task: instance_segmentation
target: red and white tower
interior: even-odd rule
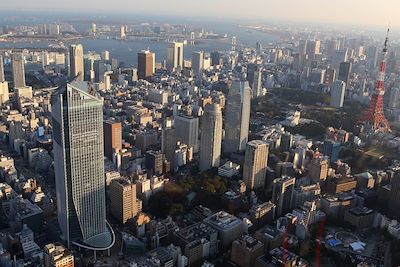
[[[382,131],[386,132],[390,131],[390,127],[387,119],[384,114],[384,102],[383,104],[385,90],[384,88],[384,84],[386,65],[387,56],[388,50],[387,45],[388,47],[388,41],[389,29],[388,29],[386,38],[384,43],[384,47],[382,53],[383,58],[380,64],[378,76],[375,85],[375,90],[370,101],[368,109],[366,111],[360,119],[360,123],[368,124],[373,130],[378,131]]]

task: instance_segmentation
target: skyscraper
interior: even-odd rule
[[[184,54],[183,53],[183,43],[177,42],[176,42],[169,44],[169,46],[167,52],[167,69],[170,71],[174,71],[177,69],[182,69],[183,67]]]
[[[345,82],[347,85],[349,78],[352,66],[352,63],[350,62],[342,62],[339,67],[338,80]]]
[[[155,66],[153,65],[154,61],[154,53],[153,53],[148,50],[144,50],[138,53],[138,75],[139,79],[142,79],[150,81],[154,73],[154,70]]]
[[[76,45],[71,45],[69,49],[70,70],[70,76],[72,77],[76,77],[77,75],[76,81],[83,81],[84,79],[84,66],[83,47],[80,43]]]
[[[268,144],[260,140],[254,140],[247,143],[245,158],[243,169],[243,178],[247,188],[247,190],[261,189],[264,188],[266,176],[268,160],[269,148]]]
[[[86,83],[80,82],[71,82],[59,87],[52,97],[52,104],[53,143],[56,184],[58,220],[64,238],[70,247],[71,243],[76,245],[96,250],[106,249],[113,245],[115,237],[106,220],[106,211],[104,167],[103,126],[102,100],[96,93],[93,88]]]
[[[200,51],[196,51],[198,52],[193,52],[192,57],[192,68],[194,72],[195,76],[199,76],[202,72],[204,67],[204,52]]]
[[[120,122],[115,121],[111,120],[106,120],[108,121],[104,121],[103,125],[104,133],[104,152],[105,156],[112,160],[113,156],[114,150],[118,150],[122,149],[122,127]]]
[[[222,113],[220,107],[214,103],[206,106],[204,114],[202,118],[201,127],[200,152],[200,170],[203,171],[207,170],[213,167],[219,167],[220,163],[221,150],[222,128]]]
[[[121,224],[125,224],[128,220],[136,216],[138,212],[136,193],[136,184],[131,183],[129,180],[124,179],[120,178],[122,179],[117,179],[112,181],[110,185],[110,195],[111,213]]]
[[[332,107],[339,108],[343,107],[345,94],[345,89],[346,83],[342,81],[338,80],[334,82],[331,88],[331,97],[330,104]]]
[[[398,172],[392,177],[391,182],[391,188],[389,198],[389,212],[399,220],[400,218],[400,172]]]
[[[316,55],[319,54],[320,54],[320,50],[321,42],[318,40],[308,40],[306,44],[307,45],[306,50],[306,54],[307,54],[309,59],[312,60],[314,60]]]
[[[226,134],[224,142],[224,153],[231,153],[239,151],[245,151],[248,138],[250,116],[250,112],[251,90],[247,81],[242,81],[238,79],[232,80],[232,85],[227,98],[226,117],[225,130]]]
[[[259,66],[258,65],[254,73],[253,89],[252,87],[253,92],[253,96],[254,98],[258,97],[262,95],[262,68]]]
[[[176,137],[176,141],[180,141],[180,142],[185,144],[190,147],[194,147],[193,148],[194,153],[197,153],[199,150],[199,118],[183,114],[180,114],[175,117],[174,125],[176,130],[175,129]]]
[[[0,54],[0,105],[1,105],[6,102],[9,101],[9,94],[8,83],[9,82],[5,81],[4,71],[3,58]]]
[[[14,88],[23,88],[26,86],[25,79],[25,74],[24,57],[22,53],[13,53],[11,57],[12,59],[12,74],[13,78]]]
[[[291,177],[281,177],[283,178],[278,178],[273,181],[273,190],[272,201],[276,206],[276,214],[278,217],[283,215],[284,213],[289,211],[292,208],[293,196],[295,185],[295,178]]]

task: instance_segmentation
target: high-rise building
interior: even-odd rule
[[[175,117],[174,125],[176,130],[175,132],[176,134],[176,141],[179,141],[193,148],[194,153],[197,153],[199,150],[199,118],[183,114],[180,114]]]
[[[391,188],[389,198],[389,212],[399,220],[400,218],[400,172],[398,172],[392,177],[391,182]]]
[[[110,61],[110,52],[107,50],[103,50],[101,53],[101,58],[102,60],[107,62]]]
[[[225,128],[226,135],[224,141],[224,153],[231,153],[245,150],[248,139],[250,115],[251,90],[247,81],[242,81],[238,79],[232,81],[231,90],[230,88],[227,99],[226,113]]]
[[[67,249],[61,244],[56,243],[52,243],[44,246],[44,266],[47,267],[74,267],[74,257],[71,252]]]
[[[338,80],[334,82],[331,88],[331,96],[330,105],[333,107],[338,108],[342,108],[344,103],[346,83],[340,80]]]
[[[311,180],[316,183],[317,182],[325,181],[327,177],[328,174],[329,164],[328,160],[324,157],[317,157],[310,162],[309,168],[309,172]]]
[[[164,155],[161,151],[157,151],[151,150],[146,152],[145,161],[145,166],[148,172],[151,172],[152,174],[159,175],[163,173],[163,169]]]
[[[138,53],[138,75],[139,79],[142,79],[150,81],[154,73],[154,67],[155,69],[154,62],[154,56],[156,55],[148,50],[144,50]]]
[[[200,170],[203,171],[207,170],[213,167],[219,167],[220,163],[221,150],[222,128],[222,113],[220,107],[216,104],[210,104],[205,107],[204,114],[202,118],[201,127],[200,152]]]
[[[324,84],[330,85],[331,84],[332,84],[336,77],[336,70],[332,68],[328,68],[327,70],[326,68],[324,79]]]
[[[194,72],[195,76],[197,76],[201,75],[202,72],[204,67],[204,52],[202,51],[195,51],[197,52],[193,52],[192,57],[192,68]]]
[[[341,146],[340,142],[338,142],[331,140],[325,140],[324,143],[323,150],[324,156],[328,156],[330,158],[330,162],[332,163],[336,162],[339,158],[339,154],[341,147]]]
[[[116,239],[106,220],[106,209],[104,167],[103,120],[103,102],[90,85],[83,82],[72,82],[61,86],[53,93],[52,100],[53,147],[55,168],[57,203],[58,219],[62,234],[68,245],[74,244],[80,246],[97,250],[110,248]]]
[[[321,42],[318,40],[308,40],[306,44],[306,54],[307,54],[309,59],[312,60],[314,60],[316,55],[321,53],[320,52]]]
[[[253,93],[253,98],[258,97],[262,95],[262,70],[261,66],[257,66],[256,70],[255,70],[254,74],[253,89],[252,87]]]
[[[111,160],[112,160],[113,156],[115,150],[119,150],[122,149],[122,128],[121,123],[113,120],[108,120],[103,122],[104,136],[104,152],[105,156]]]
[[[23,88],[26,86],[25,79],[25,68],[24,57],[22,53],[13,53],[11,57],[12,59],[12,72],[14,88]]]
[[[174,127],[164,127],[162,131],[161,144],[162,151],[165,155],[166,159],[170,162],[172,170],[173,169],[175,168],[175,160],[176,140],[176,131]]]
[[[138,212],[136,192],[136,184],[130,182],[129,180],[121,178],[122,179],[115,179],[111,182],[109,191],[110,195],[111,213],[121,224],[125,224],[128,220],[136,216]]]
[[[3,58],[0,54],[0,106],[6,102],[9,101],[9,94],[8,83],[5,79],[4,72]]]
[[[400,107],[400,88],[392,88],[390,93],[390,97],[388,105],[390,109],[391,108],[395,109]]]
[[[278,178],[273,181],[273,190],[272,201],[276,206],[276,214],[279,218],[281,216],[292,209],[293,196],[294,192],[295,184],[295,178],[293,177],[281,177],[283,178]]]
[[[211,64],[212,66],[216,66],[221,64],[221,53],[217,51],[213,51],[215,52],[211,52]]]
[[[256,45],[256,52],[259,56],[262,52],[262,44],[259,42],[257,42]]]
[[[94,23],[92,23],[92,25],[91,29],[93,34],[96,34],[97,32],[97,25]]]
[[[70,70],[70,76],[73,77],[77,77],[75,81],[83,81],[84,79],[84,66],[83,47],[80,43],[76,45],[71,45],[69,49]]]
[[[351,70],[352,66],[352,63],[350,62],[343,62],[341,63],[340,63],[338,75],[338,80],[345,82],[347,84],[349,80]]]
[[[126,28],[128,28],[124,25],[123,24],[120,28],[120,39],[122,40],[126,38],[126,34],[127,30]]]
[[[176,42],[169,44],[169,46],[167,52],[167,69],[170,71],[174,71],[178,69],[182,69],[183,67],[184,56],[183,49],[183,43],[177,42]]]
[[[254,140],[247,143],[245,155],[245,159],[243,169],[243,179],[246,185],[247,190],[261,189],[264,188],[265,184],[269,152],[269,148],[268,144],[260,140]]]

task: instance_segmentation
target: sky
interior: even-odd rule
[[[293,22],[315,22],[333,24],[389,26],[400,28],[400,0],[394,0],[271,0],[107,0],[35,0],[0,0],[0,4],[3,10],[52,11],[78,11],[82,13],[138,14],[146,15],[183,16],[188,16],[247,19],[265,21],[271,21],[275,20]]]

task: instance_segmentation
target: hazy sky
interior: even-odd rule
[[[226,17],[249,18],[269,20],[277,19],[287,21],[303,21],[327,23],[341,23],[359,25],[375,25],[400,27],[400,0],[139,0],[43,0],[0,0],[1,9],[16,10],[59,10],[89,12],[100,12],[104,13],[108,11],[114,14],[118,12],[149,15],[153,14],[162,15],[181,15],[215,17]]]

